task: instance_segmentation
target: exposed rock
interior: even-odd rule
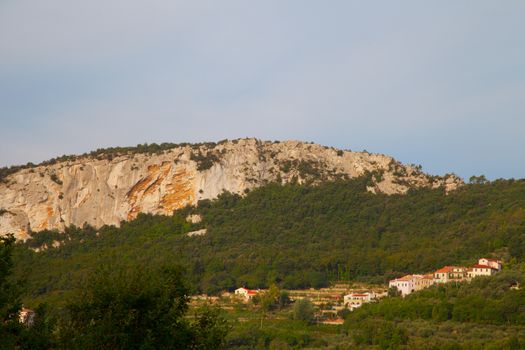
[[[191,214],[193,215],[189,215],[186,217],[186,221],[193,224],[199,223],[203,220],[202,219],[201,215],[197,214]]]
[[[202,236],[206,234],[207,233],[207,229],[201,229],[196,231],[188,232],[187,235],[189,237],[198,236]]]
[[[299,183],[315,184],[321,181],[358,177],[370,171],[375,174],[368,190],[375,193],[381,192],[389,194],[404,193],[411,187],[443,187],[449,192],[462,184],[462,180],[454,175],[444,177],[428,176],[415,167],[402,165],[387,155],[337,150],[319,145],[295,141],[273,142],[250,139],[242,139],[211,145],[185,145],[152,155],[142,153],[124,154],[105,158],[84,156],[50,165],[22,169],[8,176],[0,186],[0,206],[3,210],[0,216],[0,234],[14,233],[17,238],[23,240],[29,238],[28,232],[49,229],[61,230],[70,225],[82,226],[86,223],[98,228],[104,225],[119,225],[121,221],[134,219],[139,213],[170,214],[176,209],[196,204],[198,200],[215,198],[224,191],[241,194],[270,182],[288,183],[294,181]]]

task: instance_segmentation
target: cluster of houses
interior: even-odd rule
[[[291,300],[304,299],[308,299],[315,305],[320,308],[322,314],[328,314],[332,313],[336,316],[338,311],[345,309],[352,311],[366,303],[375,301],[387,295],[386,290],[374,291],[369,290],[367,291],[352,292],[348,294],[348,287],[339,287],[335,286],[330,288],[324,288],[317,290],[297,290],[289,291]],[[259,294],[263,290],[253,290],[243,287],[235,289],[234,296],[238,299],[247,302],[251,301],[253,297]]]
[[[389,288],[396,287],[403,297],[404,296],[428,287],[435,284],[442,283],[469,281],[473,278],[481,276],[490,276],[502,270],[502,265],[501,261],[484,258],[480,258],[477,264],[470,267],[456,266],[446,266],[437,270],[433,273],[420,275],[408,275],[389,281]]]
[[[312,289],[308,290],[289,290],[291,300],[306,299],[310,300],[319,310],[319,323],[342,322],[340,316],[340,312],[345,309],[352,311],[366,303],[375,302],[389,294],[383,289],[372,290],[368,288],[358,289],[352,289],[350,285],[335,285],[329,288],[323,288],[316,290]],[[480,258],[478,263],[470,267],[458,266],[446,266],[432,273],[408,275],[389,281],[389,288],[395,287],[404,296],[429,287],[435,284],[454,282],[469,281],[473,278],[480,276],[490,276],[502,270],[502,261],[484,258]],[[245,302],[249,302],[264,290],[254,290],[243,287],[234,290],[233,297]]]

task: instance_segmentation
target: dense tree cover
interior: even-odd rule
[[[118,264],[101,268],[87,276],[88,280],[67,300],[64,308],[54,308],[54,314],[48,314],[48,308],[44,303],[38,306],[35,317],[31,323],[23,324],[18,321],[21,308],[22,283],[14,282],[11,275],[13,266],[12,254],[15,240],[12,236],[0,237],[0,349],[183,349],[218,349],[223,347],[229,327],[216,310],[207,308],[195,316],[193,322],[187,318],[189,291],[180,267],[173,265],[144,266],[136,263],[126,265]]]
[[[63,246],[38,253],[26,249],[27,245],[38,246],[61,238],[59,233],[45,232],[34,235],[34,239],[18,248],[18,273],[27,277],[32,297],[59,298],[62,292],[74,288],[76,282],[102,264],[137,262],[152,266],[167,261],[177,261],[189,270],[193,290],[213,293],[243,285],[253,288],[266,287],[273,283],[287,289],[323,286],[333,280],[366,279],[379,283],[401,274],[431,271],[446,264],[471,264],[484,255],[502,258],[509,262],[514,260],[521,261],[525,258],[525,181],[501,180],[486,184],[467,185],[447,195],[440,189],[414,190],[405,195],[374,195],[365,191],[369,178],[360,178],[314,186],[282,185],[272,184],[248,193],[244,198],[226,193],[214,201],[200,201],[198,208],[185,208],[171,217],[142,215],[135,221],[123,224],[121,228],[105,227],[97,231],[91,228],[69,229]],[[187,224],[184,219],[188,213],[201,213],[204,221],[196,225]],[[207,227],[207,236],[187,237],[184,232]]]
[[[379,282],[404,273],[429,271],[447,264],[471,264],[481,255],[503,258],[508,266],[518,266],[525,258],[525,181],[504,180],[471,184],[447,195],[440,189],[411,190],[407,195],[374,195],[365,191],[370,178],[364,178],[310,186],[272,184],[250,192],[244,198],[226,193],[214,201],[201,201],[197,207],[188,207],[168,216],[139,215],[135,221],[122,223],[122,227],[84,228],[68,228],[65,233],[43,231],[15,249],[15,275],[27,279],[24,302],[33,307],[43,300],[53,306],[50,317],[43,317],[38,328],[43,335],[54,329],[53,318],[66,331],[83,335],[54,339],[57,348],[68,338],[70,347],[80,347],[92,341],[115,341],[111,332],[103,332],[105,337],[95,337],[114,320],[126,320],[114,326],[125,334],[117,344],[132,342],[128,331],[153,319],[140,307],[155,302],[162,306],[151,314],[162,319],[158,311],[170,307],[165,295],[179,296],[197,292],[215,292],[243,285],[254,288],[275,285],[264,299],[264,312],[271,313],[283,309],[288,302],[286,296],[276,292],[279,288],[318,287],[336,279],[366,279]],[[525,328],[525,292],[508,288],[517,281],[525,286],[524,272],[515,268],[492,277],[475,279],[471,284],[449,285],[431,288],[404,298],[394,297],[364,307],[350,314],[345,327],[349,337],[314,338],[311,326],[290,322],[292,329],[284,329],[285,322],[273,328],[270,317],[257,318],[256,324],[237,325],[226,339],[226,346],[232,348],[288,348],[328,344],[327,339],[340,339],[341,344],[357,348],[406,349],[518,349],[525,346],[525,340],[520,334]],[[182,333],[201,340],[200,344],[223,339],[224,325],[213,314],[205,313],[181,329]],[[175,283],[157,284],[167,263],[183,265],[188,272],[189,284],[182,294]],[[149,336],[137,336],[145,341],[162,340],[165,329],[161,327]],[[184,217],[191,213],[202,214],[203,222],[196,224],[187,223]],[[207,236],[187,237],[186,232],[207,227]],[[60,248],[49,248],[38,253],[28,248],[51,247],[54,240],[62,241]],[[115,273],[100,273],[99,266],[120,266]],[[127,315],[126,307],[135,305],[128,317],[111,317]],[[199,332],[199,325],[211,325]],[[114,310],[107,316],[105,310]]]
[[[185,316],[188,310],[188,290],[185,286],[180,268],[169,266],[162,266],[155,269],[144,269],[140,264],[128,269],[105,268],[93,275],[83,290],[66,307],[66,317],[60,328],[60,346],[68,349],[218,349],[222,347],[228,328],[224,320],[211,310],[207,310],[191,322]]]
[[[91,274],[81,288],[67,300],[65,307],[55,309],[53,314],[47,313],[47,306],[42,304],[36,310],[36,316],[32,322],[25,324],[19,322],[21,286],[11,282],[10,275],[13,264],[11,257],[14,240],[12,236],[0,239],[0,349],[191,349],[198,350],[223,348],[229,328],[225,319],[220,316],[217,309],[206,308],[194,316],[193,321],[187,317],[189,292],[183,277],[183,271],[179,266],[168,265],[153,267],[144,267],[138,264],[123,267],[119,265],[99,268],[95,273]]]

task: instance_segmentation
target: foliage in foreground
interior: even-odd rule
[[[159,266],[155,268],[144,268],[137,264],[126,269],[119,265],[99,269],[95,274],[91,275],[80,291],[70,299],[64,308],[59,308],[55,305],[52,315],[48,313],[46,306],[41,305],[36,311],[36,316],[33,325],[22,325],[18,320],[18,314],[21,308],[20,297],[21,290],[9,280],[12,264],[11,255],[14,238],[0,238],[0,349],[197,349],[221,349],[228,331],[228,326],[217,310],[207,308],[196,314],[192,322],[187,317],[189,291],[184,281],[181,268],[176,266]]]
[[[67,306],[67,318],[61,329],[61,345],[68,349],[99,349],[103,348],[120,349],[203,349],[220,348],[227,332],[227,325],[213,310],[206,310],[192,322],[185,318],[188,308],[188,290],[184,284],[180,268],[162,267],[153,271],[136,266],[134,270],[102,270],[91,280],[78,298]]]

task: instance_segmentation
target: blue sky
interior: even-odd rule
[[[491,178],[525,178],[525,1],[518,1],[283,1],[140,1],[4,0],[0,2],[0,166],[39,161],[63,154],[82,153],[99,147],[133,145],[146,142],[212,141],[250,136],[266,139],[299,139],[337,147],[390,154],[403,162],[421,164],[425,171],[435,174],[454,172],[464,177],[483,174]]]

